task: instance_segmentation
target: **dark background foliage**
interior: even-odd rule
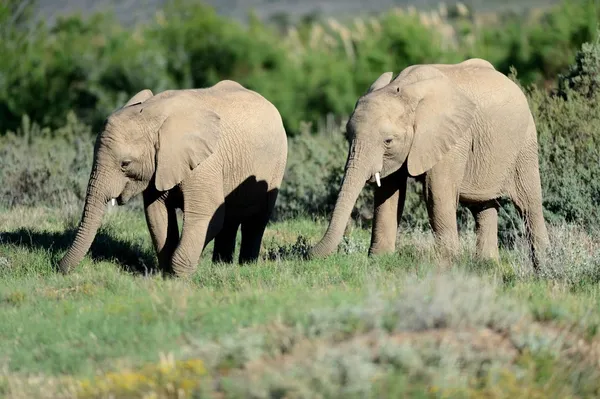
[[[94,13],[84,18],[75,14],[57,18],[51,26],[34,19],[34,4],[11,0],[0,3],[0,187],[0,207],[39,205],[81,207],[92,158],[93,140],[104,118],[140,89],[151,88],[155,93],[166,89],[209,86],[222,79],[234,79],[265,96],[277,106],[283,117],[290,141],[288,165],[274,218],[327,215],[333,208],[348,148],[343,135],[345,121],[356,100],[383,71],[398,72],[410,64],[433,62],[457,62],[470,57],[482,57],[493,63],[497,69],[516,79],[527,93],[538,127],[545,213],[549,222],[566,221],[592,227],[600,221],[597,206],[600,193],[598,154],[599,122],[598,95],[600,52],[596,31],[600,7],[591,0],[566,1],[546,10],[484,14],[457,6],[425,13],[390,10],[374,16],[338,20],[313,15],[292,24],[284,17],[266,22],[251,14],[245,24],[217,13],[210,5],[182,0],[170,1],[142,23],[124,24],[111,13]],[[405,226],[422,227],[427,225],[425,209],[419,198],[420,187],[411,183],[404,219]],[[503,242],[511,242],[521,225],[513,206],[503,203],[500,231]],[[371,219],[372,187],[364,188],[352,218],[367,227]],[[468,212],[461,208],[458,215],[463,228],[473,224]]]

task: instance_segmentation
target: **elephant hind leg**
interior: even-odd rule
[[[499,260],[498,241],[498,205],[496,201],[487,202],[487,203],[468,206],[473,215],[475,220],[476,242],[476,256],[483,259]]]
[[[546,226],[543,215],[542,196],[537,153],[537,145],[531,145],[523,150],[519,157],[514,180],[514,186],[510,196],[513,201],[525,224],[526,235],[531,249],[531,258],[535,269],[538,269],[542,258],[549,244],[549,240]]]
[[[232,263],[235,250],[237,233],[239,228],[240,222],[225,222],[221,232],[216,235],[214,242],[212,262],[216,263],[220,262],[225,263]]]
[[[265,222],[263,217],[254,217],[241,224],[242,236],[239,259],[239,263],[242,264],[254,262],[258,259],[263,236],[267,223]]]
[[[265,230],[275,205],[276,200],[278,193],[277,189],[267,193],[267,199],[266,206],[258,213],[244,220],[241,225],[241,242],[239,259],[239,263],[242,264],[254,262],[258,259]]]

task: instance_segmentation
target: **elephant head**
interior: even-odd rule
[[[331,220],[324,236],[311,250],[311,256],[323,256],[332,253],[340,242],[355,203],[363,187],[367,182],[381,184],[381,180],[397,171],[405,164],[411,177],[421,175],[433,167],[468,130],[473,120],[475,107],[474,103],[460,91],[456,85],[436,67],[424,66],[408,67],[392,81],[392,72],[383,73],[358,100],[346,126],[349,150],[343,179]]]
[[[220,132],[219,128],[220,118],[216,113],[203,107],[192,92],[166,91],[155,96],[147,89],[136,94],[121,108],[111,114],[106,120],[102,131],[98,136],[95,143],[93,165],[88,184],[83,212],[74,241],[58,265],[61,271],[68,272],[81,261],[89,249],[99,228],[108,202],[113,198],[121,206],[153,184],[158,191],[167,191],[181,182],[191,171],[214,151]]]

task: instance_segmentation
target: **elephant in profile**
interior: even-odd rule
[[[193,272],[206,245],[214,239],[213,261],[232,262],[238,229],[241,225],[240,264],[257,260],[265,229],[275,204],[287,160],[287,138],[280,114],[274,105],[259,94],[233,81],[224,80],[208,88],[165,91],[155,95],[149,90],[142,90],[109,116],[96,140],[93,165],[88,185],[82,217],[73,243],[59,263],[60,270],[66,273],[78,264],[88,251],[99,228],[108,202],[115,199],[120,206],[142,192],[147,224],[162,272],[185,277]],[[183,210],[183,228],[179,236],[176,209]]]
[[[355,202],[363,186],[368,182],[377,184],[374,197],[374,216],[369,255],[395,251],[396,232],[403,212],[408,177],[414,177],[423,184],[423,192],[437,252],[449,259],[456,254],[459,246],[456,211],[459,202],[467,206],[476,218],[476,252],[479,257],[498,259],[498,198],[507,197],[513,201],[524,220],[535,268],[549,241],[542,210],[542,195],[539,171],[536,127],[525,96],[518,86],[483,59],[470,59],[457,64],[414,65],[406,68],[394,80],[391,72],[383,73],[358,100],[346,127],[349,144],[349,151],[342,184],[328,228],[321,240],[310,251],[310,256],[324,256],[333,252],[341,240]]]

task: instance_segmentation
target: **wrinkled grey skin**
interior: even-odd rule
[[[95,146],[93,166],[89,181],[82,218],[74,241],[60,262],[60,269],[66,273],[78,264],[89,249],[99,227],[108,202],[114,197],[121,206],[138,194],[143,193],[146,219],[161,268],[165,272],[183,276],[191,274],[195,269],[202,251],[211,240],[215,239],[213,261],[232,262],[237,231],[241,225],[242,237],[239,262],[243,263],[257,260],[264,231],[275,203],[287,161],[287,138],[279,112],[268,100],[235,82],[226,80],[204,89],[170,90],[155,95],[149,90],[143,90],[130,99],[125,106],[109,116]],[[184,221],[180,238],[175,209],[183,209]]]
[[[394,251],[397,231],[404,207],[407,178],[412,176],[423,182],[423,190],[430,222],[436,241],[436,249],[447,259],[456,255],[459,246],[456,213],[459,201],[469,207],[476,219],[477,255],[484,258],[498,259],[497,226],[498,197],[508,197],[513,201],[523,217],[532,251],[533,263],[537,266],[549,241],[542,213],[542,196],[538,163],[538,149],[536,127],[525,96],[516,84],[493,68],[489,62],[479,59],[471,59],[458,64],[417,65],[406,68],[393,81],[391,72],[382,74],[358,101],[347,125],[350,147],[343,181],[329,226],[324,236],[310,251],[311,256],[324,256],[332,253],[340,242],[357,197],[366,182],[375,182],[379,174],[381,186],[376,189],[374,203],[374,218],[369,254],[379,254]]]

